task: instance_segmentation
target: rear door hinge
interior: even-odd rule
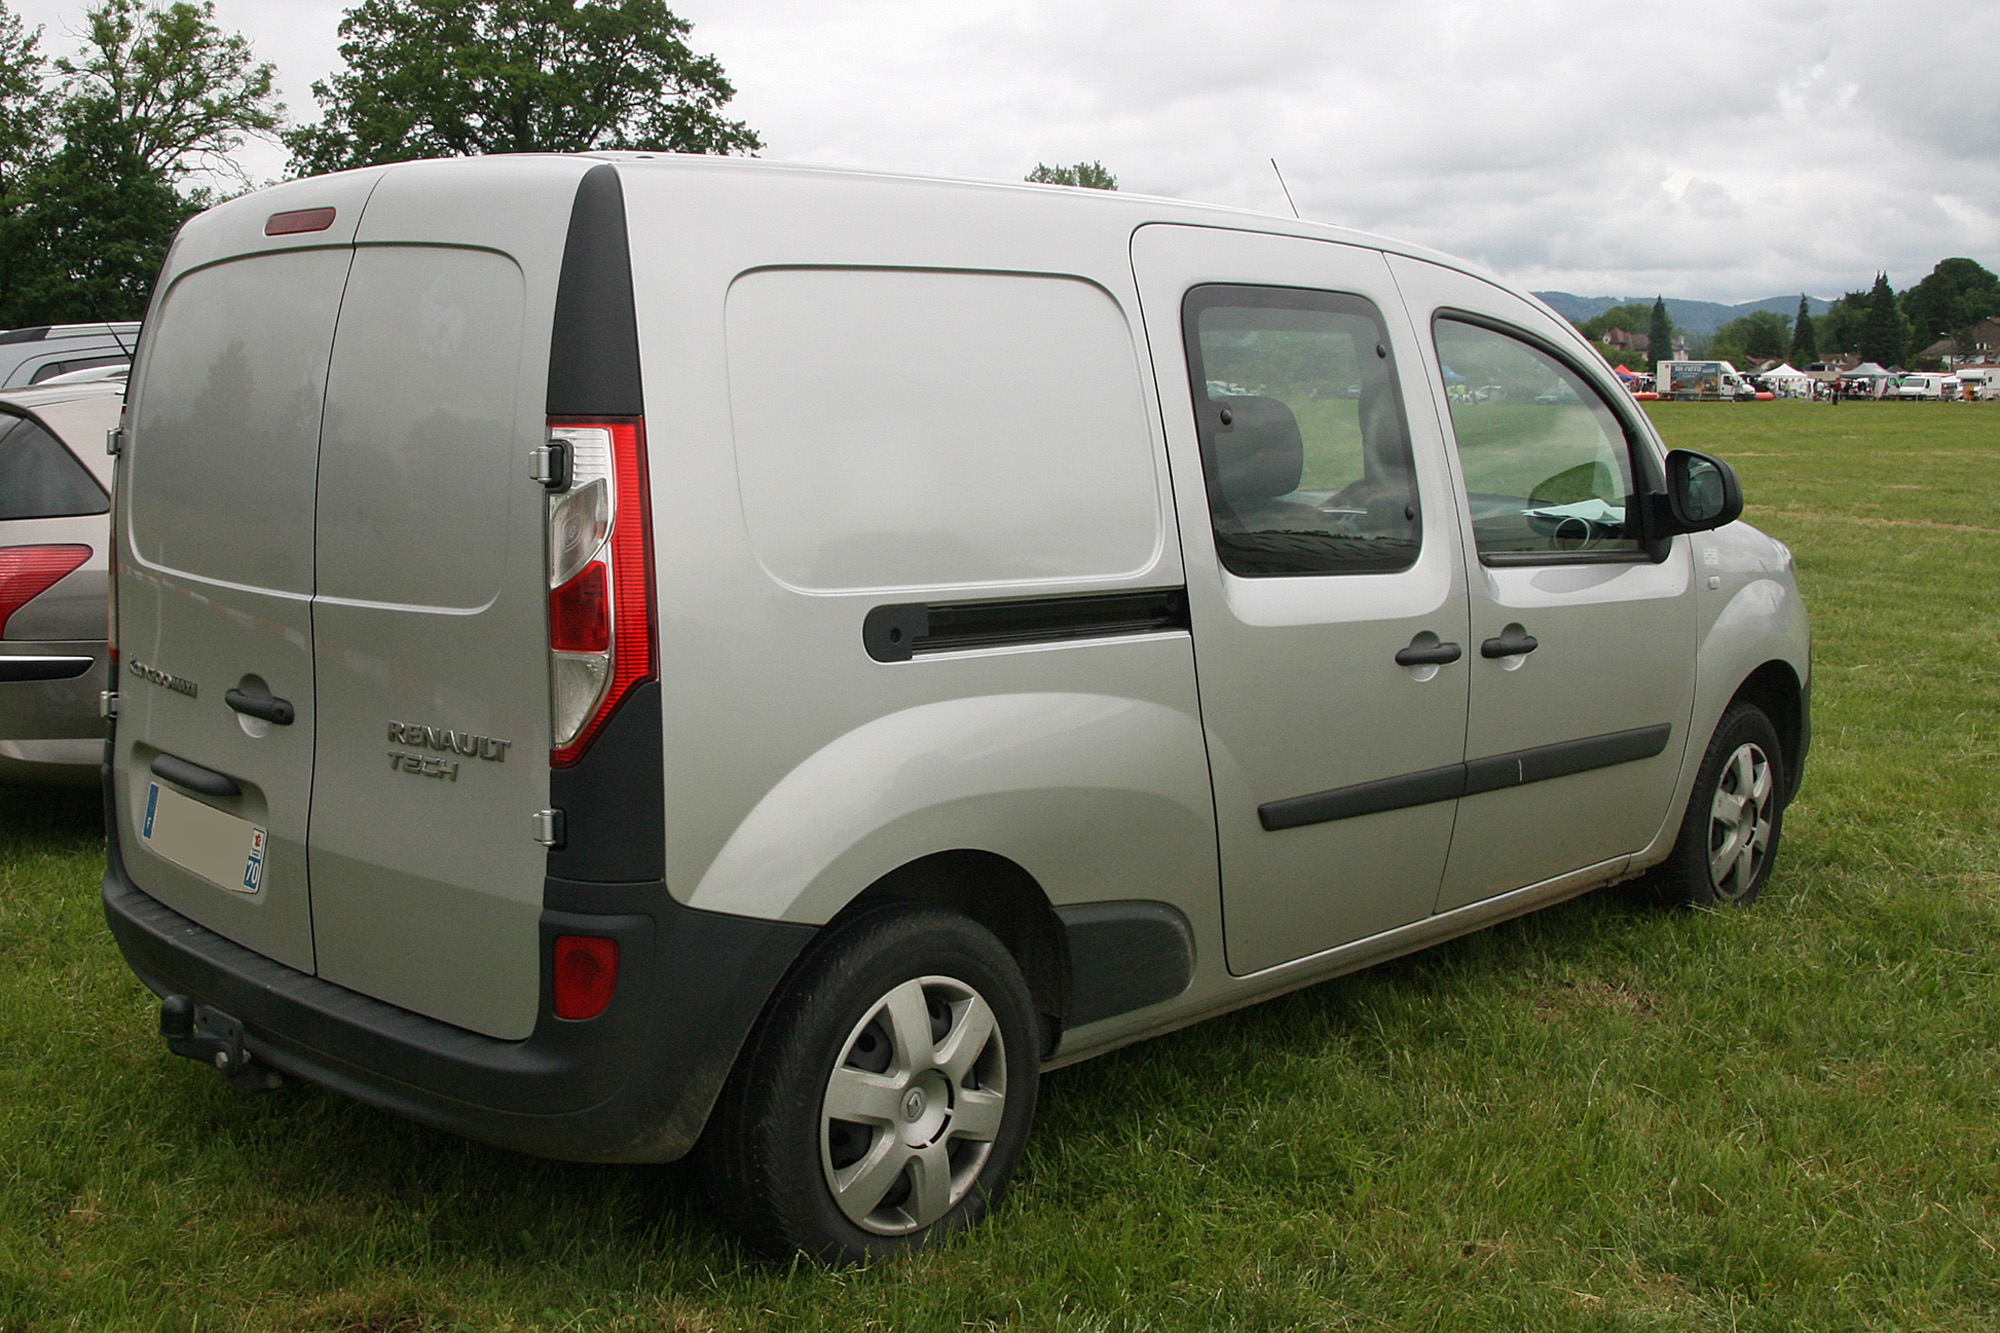
[[[564,490],[568,484],[568,447],[565,441],[554,439],[530,452],[530,477],[551,491]]]
[[[566,822],[565,813],[558,809],[544,809],[532,815],[534,840],[551,849],[559,849],[566,844]]]
[[[100,718],[108,720],[118,716],[120,707],[120,694],[116,691],[101,691],[99,697],[99,712]]]
[[[115,427],[107,430],[106,435],[106,454],[117,457],[122,451],[122,436],[124,432],[122,427]]]

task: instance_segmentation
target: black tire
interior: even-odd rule
[[[1737,702],[1724,714],[1704,755],[1673,851],[1653,872],[1651,881],[1663,899],[1676,904],[1746,906],[1754,901],[1769,876],[1779,848],[1787,784],[1784,755],[1776,731],[1766,714],[1754,705]]]
[[[1041,1060],[1032,1001],[1014,959],[991,933],[961,916],[929,907],[897,906],[863,915],[815,942],[769,1004],[722,1093],[697,1152],[703,1183],[718,1210],[752,1247],[779,1258],[799,1251],[832,1264],[866,1263],[913,1249],[979,1221],[1003,1195],[1020,1157],[1034,1113]],[[840,1117],[835,1099],[844,1099],[857,1118]]]

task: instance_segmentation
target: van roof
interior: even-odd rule
[[[1460,258],[1416,244],[1357,229],[1274,214],[1246,208],[1115,190],[1102,190],[1032,182],[948,177],[833,165],[710,155],[603,151],[572,156],[615,162],[622,170],[694,172],[722,174],[773,174],[806,178],[820,176],[914,188],[980,192],[1032,193],[1067,201],[1059,207],[1118,209],[1145,215],[1145,221],[1178,221],[1211,225],[1254,225],[1256,230],[1363,245],[1446,265],[1513,288],[1510,284]],[[422,168],[425,163],[406,163],[402,168]]]

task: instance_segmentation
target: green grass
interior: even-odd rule
[[[678,1169],[589,1168],[529,1161],[416,1127],[313,1088],[247,1098],[157,1044],[150,999],[124,970],[99,919],[97,811],[88,799],[0,790],[0,1329],[1264,1329],[2000,1329],[2000,872],[1995,765],[2000,743],[2000,411],[1982,405],[1656,406],[1669,442],[1719,452],[1740,467],[1754,520],[1793,546],[1816,626],[1815,751],[1775,878],[1750,912],[1666,914],[1617,889],[1053,1075],[1016,1192],[989,1225],[934,1252],[855,1274],[758,1267],[713,1225]]]

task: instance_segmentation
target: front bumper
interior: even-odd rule
[[[677,904],[661,883],[607,884],[547,880],[542,921],[542,1001],[537,1026],[523,1042],[493,1039],[384,1003],[257,955],[150,898],[128,876],[112,820],[102,900],[111,930],[131,968],[155,994],[183,997],[240,1021],[243,1049],[276,1070],[470,1138],[533,1155],[582,1161],[635,1162],[673,1160],[693,1146],[746,1035],[814,928],[697,911]],[[620,943],[619,981],[613,1003],[599,1018],[578,1022],[555,1018],[550,1002],[551,946],[559,934],[609,935]]]

